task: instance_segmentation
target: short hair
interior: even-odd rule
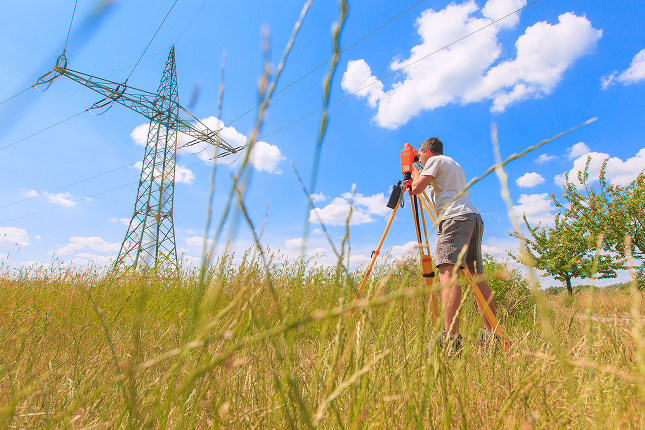
[[[443,155],[443,143],[436,137],[431,137],[426,140],[420,145],[419,150],[421,151],[428,148],[432,154],[439,155]]]

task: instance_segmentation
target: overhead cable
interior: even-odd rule
[[[163,25],[175,6],[178,0],[175,0],[173,4],[161,23],[150,41],[139,58],[139,59],[126,79],[125,82],[127,82],[145,54]]]
[[[67,118],[47,127],[38,131],[34,133],[10,144],[0,148],[0,152],[1,151],[10,147],[27,139],[43,132],[56,126],[61,124],[86,112],[90,110],[88,109],[84,109],[84,110]]]
[[[367,38],[383,28],[424,1],[425,0],[421,0],[416,3],[407,9],[385,23],[357,41],[352,44],[340,52],[339,56]],[[332,57],[296,80],[292,82],[285,87],[273,94],[270,98],[271,99],[311,74],[325,65],[331,61]],[[228,123],[227,126],[232,124],[261,106],[262,102],[238,117]]]
[[[540,0],[534,0],[534,1],[488,24],[454,41],[422,57],[399,68],[377,80],[374,81],[369,84],[330,103],[296,120],[261,137],[258,139],[263,139],[296,123],[327,108],[328,107],[337,103],[395,74],[449,47],[483,30],[508,17],[513,15],[522,10],[538,2]]]

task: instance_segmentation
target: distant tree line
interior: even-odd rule
[[[616,271],[628,268],[628,252],[637,264],[639,289],[645,288],[645,172],[641,172],[636,179],[626,186],[608,185],[605,178],[607,159],[603,163],[598,176],[599,185],[597,191],[589,184],[589,166],[592,158],[588,156],[584,171],[578,171],[578,179],[580,187],[569,181],[569,176],[565,173],[564,202],[560,203],[555,196],[551,195],[554,204],[559,210],[555,217],[554,227],[540,225],[531,226],[524,214],[524,220],[528,233],[509,233],[525,241],[527,250],[533,259],[536,268],[544,271],[564,284],[569,294],[573,294],[571,279],[596,277],[600,279],[616,277]],[[515,261],[526,263],[522,257],[510,254]]]

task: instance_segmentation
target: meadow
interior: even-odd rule
[[[358,428],[512,428],[644,428],[643,407],[645,396],[645,366],[641,303],[642,295],[633,284],[628,292],[610,288],[581,290],[574,296],[548,294],[531,288],[521,273],[489,258],[484,269],[498,300],[498,316],[512,342],[508,352],[492,341],[480,344],[479,335],[483,326],[472,295],[464,295],[461,328],[465,339],[461,356],[450,355],[438,345],[440,327],[432,322],[428,291],[415,260],[380,261],[360,299],[351,303],[365,267],[348,272],[339,267],[321,267],[312,260],[289,260],[274,252],[266,265],[250,250],[235,263],[233,254],[217,256],[201,283],[199,270],[186,269],[177,274],[112,273],[96,266],[80,269],[56,266],[17,270],[4,268],[0,280],[0,425],[4,428],[295,428],[353,429]]]

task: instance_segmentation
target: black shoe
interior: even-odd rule
[[[499,336],[494,332],[490,332],[484,329],[482,329],[480,333],[479,340],[479,344],[480,348],[485,349],[493,348],[497,345],[500,345],[501,343]]]
[[[462,342],[463,338],[460,334],[449,336],[445,330],[446,329],[442,329],[441,336],[439,340],[439,344],[440,348],[446,349],[449,357],[459,358],[461,354],[462,350]]]

